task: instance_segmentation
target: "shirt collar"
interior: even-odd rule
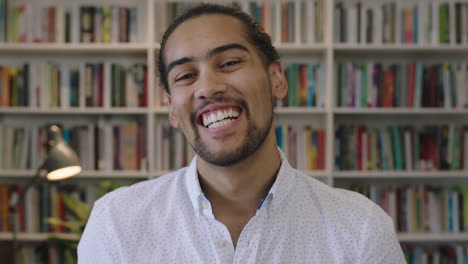
[[[197,162],[198,155],[195,155],[187,169],[185,176],[186,178],[187,189],[190,199],[195,210],[198,215],[200,212],[201,205],[204,199],[206,199],[201,189],[198,177],[197,166],[196,164]]]
[[[278,148],[281,160],[281,165],[275,181],[260,207],[268,203],[271,209],[280,206],[287,197],[287,196],[296,182],[295,171],[290,165],[281,149]],[[208,202],[208,201],[201,189],[199,181],[197,167],[196,162],[197,164],[198,154],[192,160],[185,174],[188,194],[192,204],[198,215],[203,208],[202,204]]]

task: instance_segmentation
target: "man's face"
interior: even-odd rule
[[[284,98],[287,89],[280,64],[276,62],[265,68],[259,55],[254,47],[248,42],[241,22],[231,16],[210,14],[187,20],[180,25],[167,40],[165,52],[165,59],[170,96],[170,121],[173,126],[181,128],[187,139],[196,151],[205,161],[218,166],[229,166],[246,158],[256,151],[263,143],[271,130],[274,98]]]

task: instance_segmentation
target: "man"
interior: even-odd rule
[[[287,83],[277,54],[269,38],[248,15],[230,8],[213,5],[203,5],[189,11],[174,22],[163,37],[158,61],[161,82],[168,94],[170,109],[169,119],[173,126],[181,129],[197,154],[190,166],[154,180],[119,189],[96,202],[78,249],[79,263],[325,263],[405,263],[404,257],[394,232],[391,219],[377,206],[361,195],[350,191],[335,189],[292,169],[277,146],[273,118],[274,101],[287,95]]]

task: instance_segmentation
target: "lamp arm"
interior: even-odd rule
[[[41,172],[44,168],[46,162],[44,161],[42,165],[39,167],[38,168],[34,176],[25,186],[23,190],[24,190],[22,195],[16,198],[16,201],[12,201],[10,204],[10,208],[15,208],[15,213],[17,210],[19,205],[25,198],[26,193],[36,182],[40,177]]]

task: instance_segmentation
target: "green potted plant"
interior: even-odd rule
[[[79,238],[84,230],[92,209],[91,205],[76,198],[68,194],[64,193],[63,196],[65,209],[73,219],[66,221],[56,218],[47,218],[46,220],[48,224],[57,227],[61,226],[69,229],[71,233],[78,235]],[[63,247],[65,255],[64,254],[65,263],[77,263],[77,252],[78,240],[75,238],[68,238],[53,234],[49,239],[50,243]],[[115,183],[111,181],[102,181],[98,186],[96,199],[98,199],[107,193],[116,189],[122,186],[120,183]]]

